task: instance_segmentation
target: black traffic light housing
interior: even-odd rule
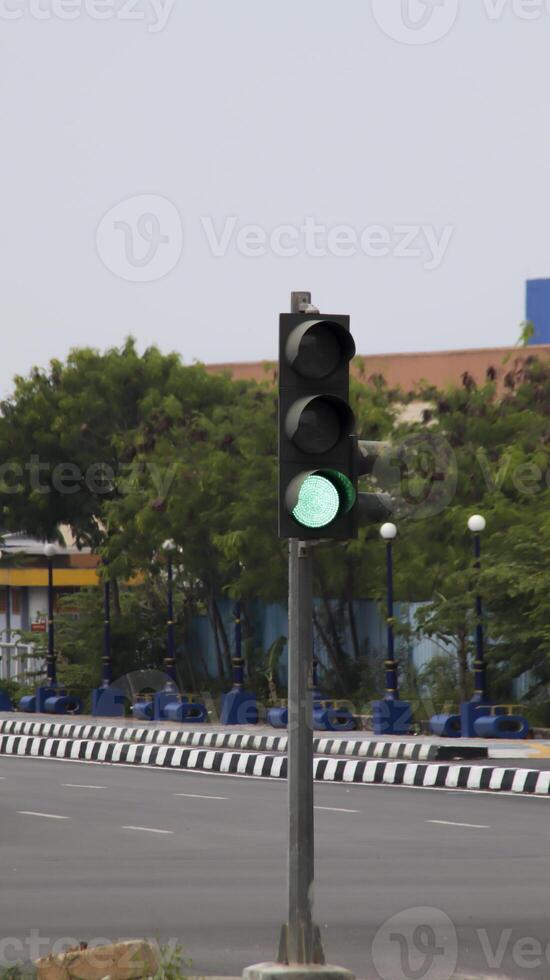
[[[387,444],[359,441],[355,433],[355,418],[349,403],[350,362],[355,353],[355,344],[351,334],[349,316],[312,313],[293,313],[280,315],[279,342],[279,537],[307,540],[345,540],[356,537],[359,523],[385,520],[391,511],[391,499],[383,494],[358,493],[359,477],[370,472]]]
[[[351,335],[349,317],[306,313],[281,315],[279,334],[279,533],[281,537],[299,537],[303,540],[323,539],[344,540],[353,535],[353,514],[356,502],[356,482],[354,478],[354,441],[355,419],[349,403],[349,364],[355,352],[355,344]]]

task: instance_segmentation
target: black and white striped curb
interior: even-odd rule
[[[282,755],[276,756],[254,753],[219,751],[163,745],[141,744],[96,740],[55,738],[42,736],[2,735],[0,739],[0,755],[8,755],[127,765],[141,765],[176,770],[191,770],[269,778],[287,778],[287,758]],[[550,771],[496,768],[491,767],[340,759],[317,757],[314,761],[314,779],[321,782],[397,785],[435,789],[481,790],[550,796]]]
[[[14,734],[98,740],[107,740],[160,745],[202,747],[217,749],[245,749],[264,752],[287,752],[287,735],[258,735],[250,733],[194,731],[187,730],[113,726],[12,720],[0,720],[0,734]],[[314,740],[314,752],[320,754],[380,759],[421,761],[447,761],[457,757],[486,758],[489,752],[485,747],[464,747],[431,743],[396,742],[347,738],[316,738]]]

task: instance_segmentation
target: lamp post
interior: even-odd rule
[[[242,652],[242,603],[238,600],[233,607],[234,623],[234,645],[235,651],[232,660],[232,672],[233,678],[232,689],[222,696],[220,722],[225,725],[254,724],[258,723],[258,715],[256,695],[245,690],[245,662]]]
[[[175,657],[174,611],[173,604],[173,555],[176,549],[176,544],[171,538],[163,542],[162,547],[166,557],[167,565],[167,655],[164,661],[165,672],[169,676],[165,686],[165,692],[175,692],[177,688]]]
[[[104,620],[103,643],[104,648],[103,652],[102,667],[102,688],[108,688],[112,682],[113,678],[112,673],[111,624],[110,609],[110,581],[107,577],[104,581]]]
[[[486,668],[484,652],[483,609],[482,598],[478,591],[476,598],[476,659],[474,665],[474,694],[471,700],[475,703],[486,703],[488,699]],[[486,528],[486,519],[481,515],[474,515],[468,519],[468,529],[473,534],[474,544],[475,567],[479,570],[481,566],[481,535]]]
[[[53,579],[53,560],[58,551],[54,544],[49,543],[44,546],[44,554],[47,560],[48,570],[48,652],[46,660],[47,668],[47,678],[49,687],[56,687],[57,681],[55,647],[54,620],[54,602]]]
[[[386,567],[387,589],[387,658],[385,666],[386,700],[399,701],[398,672],[398,665],[395,659],[395,651],[393,621],[393,543],[399,531],[394,523],[385,523],[380,530],[380,535],[386,543]]]
[[[395,646],[393,621],[394,609],[393,586],[393,543],[399,531],[394,523],[385,523],[380,529],[380,536],[386,543],[387,612],[387,657],[385,663],[385,692],[384,699],[373,703],[373,727],[375,734],[409,734],[413,720],[411,705],[407,702],[400,700],[399,691],[398,664],[395,658]]]

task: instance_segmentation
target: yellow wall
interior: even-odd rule
[[[0,568],[0,586],[25,587],[48,587],[48,573],[47,569]],[[95,569],[76,569],[54,569],[53,578],[54,587],[82,587],[98,585],[99,579]]]

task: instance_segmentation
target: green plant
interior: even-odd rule
[[[160,965],[158,970],[152,980],[185,980],[188,976],[187,969],[192,967],[192,962],[184,956],[184,949],[178,944],[174,945],[161,945],[160,949],[161,955]]]

